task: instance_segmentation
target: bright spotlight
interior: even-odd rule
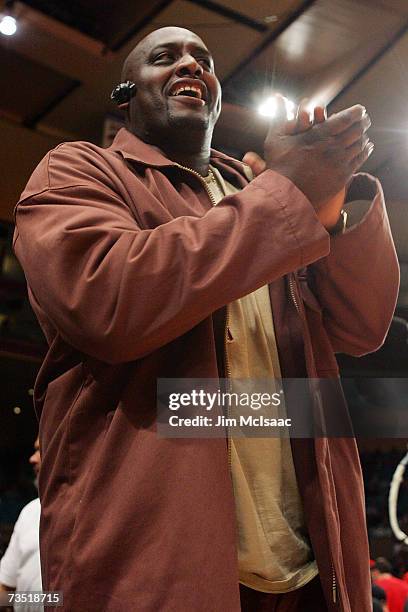
[[[258,107],[258,111],[261,115],[269,117],[275,117],[277,110],[277,103],[276,96],[272,96],[267,99]],[[290,99],[284,98],[286,109],[287,119],[290,120],[295,118],[295,113],[296,105]]]
[[[17,29],[17,24],[16,20],[12,17],[8,15],[2,18],[0,22],[0,32],[1,34],[9,36],[14,35]]]
[[[277,109],[277,102],[275,97],[271,97],[267,99],[258,107],[258,111],[261,115],[270,117],[274,117],[276,113]]]

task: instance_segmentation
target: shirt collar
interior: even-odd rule
[[[125,128],[121,128],[116,135],[109,149],[117,152],[125,159],[139,163],[147,166],[164,167],[176,167],[178,164],[168,158],[156,148],[144,142]],[[210,158],[210,163],[217,167],[222,171],[224,169],[227,173],[238,174],[242,180],[243,175],[247,181],[251,179],[249,166],[221,152],[211,149]]]

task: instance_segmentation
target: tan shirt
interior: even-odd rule
[[[231,467],[239,535],[238,550],[240,582],[256,590],[274,593],[283,593],[299,588],[316,576],[318,572],[306,531],[302,505],[296,479],[289,437],[272,438],[231,438]],[[227,353],[232,384],[234,379],[271,379],[271,393],[275,391],[274,380],[281,377],[268,288],[265,286],[229,305],[229,326],[232,338],[227,344]],[[216,168],[211,168],[213,176],[206,177],[206,182],[216,202],[238,190],[224,180]]]

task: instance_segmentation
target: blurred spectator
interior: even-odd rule
[[[380,587],[385,591],[387,604],[389,612],[405,612],[405,605],[408,599],[408,584],[402,580],[393,576],[391,573],[392,568],[388,560],[380,556],[371,567],[371,571],[373,582],[376,585]]]
[[[381,612],[389,612],[389,609],[386,603],[386,594],[384,590],[379,586],[375,584],[372,584],[373,607],[373,611],[379,610]],[[370,567],[374,567],[371,564]],[[376,562],[372,562],[373,564]]]
[[[25,506],[22,510],[15,525],[8,547],[0,563],[0,591],[42,591],[39,542],[40,501],[38,497]],[[33,467],[35,475],[35,482],[37,482],[41,461],[38,437],[34,444],[35,451],[28,460]],[[38,605],[20,604],[13,607],[20,612],[40,612],[44,608]]]
[[[41,464],[41,459],[39,443],[39,439],[38,436],[34,444],[34,452],[30,457],[28,462],[32,465],[35,476],[35,480],[34,480],[36,488],[38,489],[38,477]]]
[[[375,598],[373,598],[373,612],[384,612],[385,609],[384,608],[381,602]]]
[[[391,561],[393,570],[392,574],[404,580],[404,575],[408,569],[408,548],[406,544],[402,542],[397,542],[393,545]],[[407,514],[399,514],[398,518],[401,530],[407,532]]]

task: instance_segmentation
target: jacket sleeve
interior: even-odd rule
[[[130,361],[147,354],[186,332],[220,307],[303,265],[307,265],[328,253],[330,238],[319,222],[310,203],[289,180],[270,170],[265,172],[237,194],[227,197],[201,217],[183,216],[149,230],[140,228],[121,194],[114,188],[100,164],[89,162],[76,153],[69,159],[75,144],[59,147],[39,165],[16,208],[15,252],[24,269],[32,297],[64,340],[82,352],[110,363]],[[137,179],[142,199],[146,187]]]
[[[377,350],[383,343],[390,325],[397,300],[399,285],[399,267],[385,206],[383,194],[379,181],[368,175],[360,174],[355,176],[348,192],[347,201],[368,199],[372,202],[370,208],[361,221],[341,234],[332,236],[330,254],[309,266],[308,272],[311,279],[313,290],[321,306],[325,328],[330,338],[334,351],[359,356]]]

